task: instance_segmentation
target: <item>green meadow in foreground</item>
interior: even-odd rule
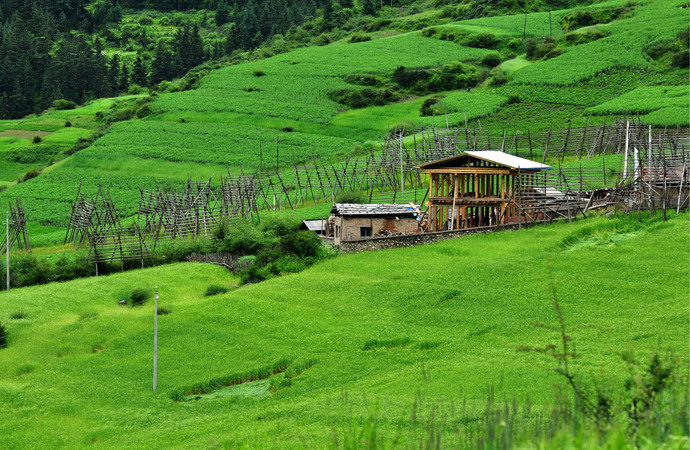
[[[282,447],[322,447],[366,443],[372,436],[383,445],[420,446],[434,432],[443,447],[477,442],[468,432],[482,422],[487,396],[532,405],[518,426],[520,431],[533,426],[554,404],[553,386],[565,381],[554,372],[555,362],[545,355],[515,351],[520,346],[539,346],[559,341],[557,333],[534,323],[554,324],[556,320],[550,301],[550,269],[570,336],[580,356],[571,366],[586,382],[603,378],[619,388],[626,372],[620,353],[631,349],[644,360],[653,352],[675,355],[681,375],[688,367],[688,214],[670,215],[670,220],[602,217],[523,230],[471,236],[420,247],[337,256],[301,273],[243,287],[224,269],[211,265],[186,263],[0,293],[0,321],[9,333],[9,347],[0,350],[0,433],[7,448],[102,445],[109,447],[269,446]],[[118,306],[137,289],[151,290],[159,287],[161,308],[168,314],[159,316],[158,391],[152,392],[153,301],[140,306]],[[235,380],[243,373],[250,382],[208,391],[212,379]],[[580,442],[579,447],[597,443],[596,437]],[[687,438],[678,439],[678,447],[687,446]]]

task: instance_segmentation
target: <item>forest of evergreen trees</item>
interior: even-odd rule
[[[79,104],[91,99],[115,95],[127,91],[131,85],[149,86],[184,75],[190,69],[209,59],[215,59],[239,50],[253,49],[272,36],[301,23],[321,7],[328,14],[332,0],[250,0],[245,3],[222,0],[126,0],[116,3],[111,0],[102,0],[87,8],[88,0],[4,0],[0,7],[0,119],[15,118],[42,111],[61,98]],[[205,48],[197,24],[187,23],[179,28],[172,39],[160,39],[154,44],[152,53],[146,61],[140,54],[132,61],[122,60],[117,54],[108,59],[102,51],[113,38],[112,28],[122,20],[123,8],[141,8],[145,6],[165,11],[192,8],[210,8],[216,10],[216,26],[224,26],[226,38]],[[146,45],[148,39],[142,26],[138,39]],[[131,38],[123,34],[121,41]],[[116,47],[124,42],[114,42]]]

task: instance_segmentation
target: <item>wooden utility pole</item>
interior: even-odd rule
[[[158,298],[157,285],[154,289],[154,347],[153,370],[153,390],[155,393],[157,386],[157,327],[158,305]]]
[[[527,39],[526,38],[526,32],[527,18],[527,14],[525,14],[524,26],[523,33],[523,40]]]
[[[6,288],[9,292],[10,286],[10,268],[9,253],[10,249],[9,230],[9,212],[6,212]]]

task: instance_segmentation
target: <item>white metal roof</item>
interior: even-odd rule
[[[384,215],[411,215],[415,213],[414,209],[411,205],[399,204],[339,204],[334,205],[331,213],[344,216]],[[420,206],[414,205],[418,208]]]
[[[499,151],[467,151],[463,153],[501,165],[507,166],[514,169],[529,170],[537,170],[550,169],[550,166],[512,155]]]

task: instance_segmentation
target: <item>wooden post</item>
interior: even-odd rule
[[[153,368],[153,391],[155,392],[157,388],[157,327],[158,305],[158,298],[157,285],[154,289],[154,345]]]

